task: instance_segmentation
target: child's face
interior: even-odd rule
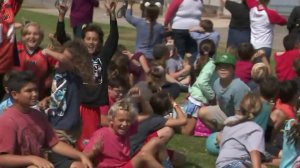
[[[87,47],[89,54],[94,54],[97,50],[99,46],[99,38],[98,34],[94,31],[90,31],[86,32],[84,39],[83,39]]]
[[[39,28],[35,26],[32,25],[27,27],[27,31],[22,37],[22,39],[26,47],[27,48],[31,50],[34,50],[35,49],[40,45],[41,41],[41,36]]]
[[[132,119],[130,113],[126,111],[122,110],[119,110],[110,122],[110,127],[114,130],[116,134],[121,135],[126,135],[132,123]]]
[[[29,82],[19,91],[12,91],[11,94],[15,102],[20,104],[20,105],[28,107],[36,105],[38,102],[38,91],[37,87],[35,83]]]
[[[217,71],[218,75],[220,78],[221,79],[226,79],[231,78],[233,77],[234,69],[232,65],[228,64],[218,64],[217,67]]]
[[[111,87],[109,86],[108,88],[109,96],[116,101],[121,100],[119,99],[123,98],[124,94],[124,88],[122,87]]]

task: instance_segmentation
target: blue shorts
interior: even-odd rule
[[[198,116],[198,109],[201,107],[195,104],[190,101],[186,101],[188,102],[184,105],[183,109],[185,110],[183,110],[189,118],[189,116],[191,116],[195,118],[199,117]]]
[[[242,161],[237,160],[235,161],[234,161],[227,165],[221,168],[247,168],[243,163]]]

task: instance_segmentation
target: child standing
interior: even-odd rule
[[[9,108],[4,113],[0,118],[0,129],[3,136],[0,137],[0,167],[45,167],[54,168],[55,163],[51,163],[43,157],[45,150],[50,149],[55,152],[69,157],[75,160],[79,160],[82,162],[74,161],[69,165],[64,167],[86,167],[93,168],[92,164],[85,155],[84,155],[70,146],[59,140],[54,131],[48,123],[46,116],[42,113],[30,107],[37,104],[38,100],[38,94],[37,85],[35,84],[33,76],[27,72],[19,72],[11,75],[7,82],[9,94],[13,100],[14,104]]]
[[[84,153],[91,158],[96,159],[97,168],[108,167],[120,167],[127,168],[131,167],[136,168],[141,168],[145,166],[152,168],[162,168],[162,166],[154,157],[160,145],[161,145],[159,139],[154,139],[147,143],[141,150],[141,151],[132,158],[130,158],[130,153],[129,138],[136,130],[137,125],[135,125],[136,118],[137,116],[137,112],[129,98],[125,98],[115,103],[110,109],[108,115],[109,123],[109,127],[105,127],[101,128],[95,132],[87,145],[84,150]]]
[[[16,51],[14,51],[16,48],[15,34],[14,19],[20,9],[23,2],[23,0],[2,0],[0,1],[1,13],[0,23],[1,25],[0,34],[2,38],[0,40],[0,81],[2,81],[4,74],[12,69],[14,65],[18,65],[19,62],[18,59]],[[5,94],[5,91],[1,83],[0,90],[0,98],[2,99]]]
[[[264,135],[262,128],[257,124],[251,120],[258,114],[261,108],[261,102],[259,97],[252,93],[247,93],[241,102],[240,109],[240,113],[226,119],[225,122],[225,126],[222,132],[222,136],[220,144],[220,152],[216,162],[216,168],[248,167],[259,168],[261,167],[261,154],[263,154],[265,150],[265,146]]]
[[[212,58],[215,54],[216,50],[216,47],[213,41],[209,39],[205,39],[200,43],[199,48],[200,57],[196,62],[195,72],[195,76],[198,75],[195,81],[190,89],[190,96],[188,97],[188,101],[184,108],[188,118],[188,121],[186,125],[182,127],[182,134],[191,135],[194,133],[194,130],[198,116],[197,112],[201,107],[206,105],[215,98],[215,94],[212,87],[213,81],[213,75],[215,71],[215,67],[216,67]]]
[[[136,42],[135,47],[136,45],[135,52],[142,52],[148,60],[153,60],[152,52],[155,45],[158,44],[162,43],[163,39],[164,28],[162,24],[157,23],[157,19],[159,15],[160,7],[161,6],[157,6],[157,3],[153,4],[149,2],[144,4],[145,5],[145,10],[146,14],[145,19],[132,16],[132,11],[133,1],[129,0],[129,4],[126,12],[125,19],[137,29]]]
[[[250,9],[250,18],[251,38],[251,42],[256,50],[260,49],[264,50],[268,60],[270,61],[273,39],[273,25],[276,24],[281,25],[285,25],[287,24],[287,20],[282,16],[274,10],[268,8],[267,5],[269,4],[270,0],[247,0],[247,4],[249,9]]]

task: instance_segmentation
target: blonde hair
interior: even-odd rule
[[[268,76],[269,76],[269,71],[267,66],[263,63],[257,63],[253,65],[251,72],[251,76],[253,80],[257,83],[258,83]]]
[[[121,110],[128,112],[131,116],[132,119],[135,119],[138,113],[138,111],[131,98],[127,97],[125,98],[124,98],[118,101],[110,107],[108,114],[108,120],[112,121],[115,116],[116,116],[118,111]]]
[[[241,102],[240,107],[240,115],[238,120],[234,120],[226,123],[227,126],[233,126],[248,120],[252,120],[255,116],[257,116],[260,111],[262,107],[262,103],[259,96],[257,94],[249,92],[249,93],[244,96]]]
[[[30,22],[26,24],[22,27],[21,31],[21,35],[24,36],[27,34],[28,34],[28,29],[30,26],[35,27],[39,30],[40,40],[40,44],[44,38],[44,32],[40,25],[38,23],[34,22]]]

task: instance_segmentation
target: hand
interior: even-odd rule
[[[66,0],[65,0],[61,3],[60,4],[59,0],[57,0],[55,4],[55,6],[58,10],[60,15],[64,17],[68,10],[70,5],[70,1]]]
[[[96,139],[94,144],[92,150],[94,156],[99,155],[97,154],[102,153],[103,147],[104,146],[103,139],[103,135],[100,136],[100,137]]]
[[[131,52],[129,52],[131,51],[126,50],[122,51],[122,54],[126,55],[130,60],[133,55]]]
[[[40,157],[34,156],[29,156],[32,164],[38,168],[54,168],[54,165],[52,163],[45,159]]]
[[[93,168],[93,165],[91,161],[83,154],[81,156],[80,154],[80,159],[82,164],[83,164],[85,168]]]
[[[44,98],[44,99],[40,101],[38,105],[41,110],[44,110],[48,108],[50,103],[50,97],[48,97]]]
[[[107,12],[111,14],[111,13],[115,13],[116,5],[117,5],[115,1],[111,0],[105,0],[105,1],[104,5],[107,11]]]

